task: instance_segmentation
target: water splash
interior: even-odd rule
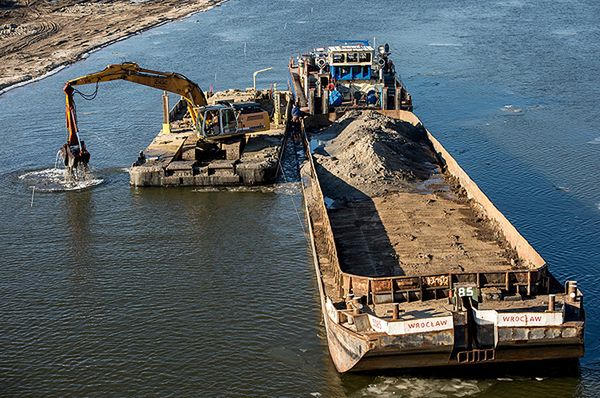
[[[65,179],[65,170],[55,167],[46,169],[28,172],[19,176],[18,178],[29,186],[36,186],[36,191],[43,192],[53,192],[74,191],[87,189],[100,184],[105,180],[96,177],[92,173],[88,173],[85,177],[75,180],[71,180]]]
[[[56,155],[54,169],[58,169],[58,164],[63,161],[62,154],[61,150],[58,150]]]

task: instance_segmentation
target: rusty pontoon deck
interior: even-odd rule
[[[271,93],[267,90],[256,92],[252,90],[246,91],[230,90],[216,93],[208,99],[211,105],[224,100],[231,102],[258,101],[271,115],[271,129],[247,134],[242,138],[234,138],[211,144],[199,138],[188,113],[185,101],[181,100],[172,108],[169,115],[171,133],[165,134],[161,131],[141,153],[138,159],[130,169],[130,184],[134,186],[202,186],[218,187],[244,185],[260,185],[274,182],[279,166],[284,140],[289,111],[291,106],[289,93],[283,92]]]
[[[357,197],[331,200],[340,191],[340,181],[328,167],[327,158],[311,153],[302,170],[305,202],[330,354],[339,372],[394,368],[409,368],[550,359],[577,358],[583,355],[584,316],[582,294],[572,280],[562,287],[550,273],[543,259],[507,220],[434,137],[424,129],[426,142],[438,160],[437,173],[422,183],[384,191],[376,195],[364,194],[369,182],[353,186],[351,180],[341,182],[359,193]],[[415,115],[406,110],[378,111],[422,130],[422,124]]]

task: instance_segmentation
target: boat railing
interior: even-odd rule
[[[447,298],[455,286],[471,286],[479,288],[496,288],[508,294],[519,294],[523,296],[529,296],[533,294],[550,293],[550,279],[546,265],[542,269],[532,270],[515,270],[492,272],[451,273],[413,276],[369,277],[340,272],[341,279],[340,284],[342,292],[342,297],[346,297],[350,292],[356,296],[366,296],[369,303],[405,302]]]

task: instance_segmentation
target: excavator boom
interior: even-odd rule
[[[173,72],[163,72],[145,69],[134,63],[127,62],[127,63],[109,65],[102,71],[70,80],[66,84],[72,86],[105,82],[116,80],[125,80],[170,92],[181,95],[183,97],[195,106],[203,106],[207,105],[206,97],[198,85],[183,75]]]
[[[95,84],[117,80],[124,80],[181,95],[186,100],[189,113],[195,127],[197,124],[199,107],[207,106],[207,101],[205,95],[198,85],[183,75],[173,72],[161,72],[142,68],[135,63],[127,62],[126,63],[109,65],[104,70],[67,81],[63,90],[66,95],[66,113],[67,143],[61,148],[65,165],[72,175],[73,168],[80,164],[87,165],[90,156],[85,148],[85,144],[79,140],[75,105],[73,96],[77,91],[74,86],[90,84]]]
[[[207,100],[203,92],[198,85],[183,75],[173,72],[161,72],[142,68],[135,63],[127,62],[125,63],[108,65],[104,70],[67,81],[64,90],[67,97],[67,102],[73,103],[72,95],[74,92],[73,86],[92,84],[117,80],[124,80],[170,92],[181,95],[188,102],[188,109],[194,125],[196,124],[198,115],[197,107],[207,106]]]

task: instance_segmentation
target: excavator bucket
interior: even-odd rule
[[[63,160],[65,168],[65,177],[69,180],[79,179],[85,176],[89,171],[88,164],[90,160],[90,154],[86,149],[84,141],[81,141],[81,145],[76,145],[72,146],[67,143],[62,146],[60,150],[60,155]]]

